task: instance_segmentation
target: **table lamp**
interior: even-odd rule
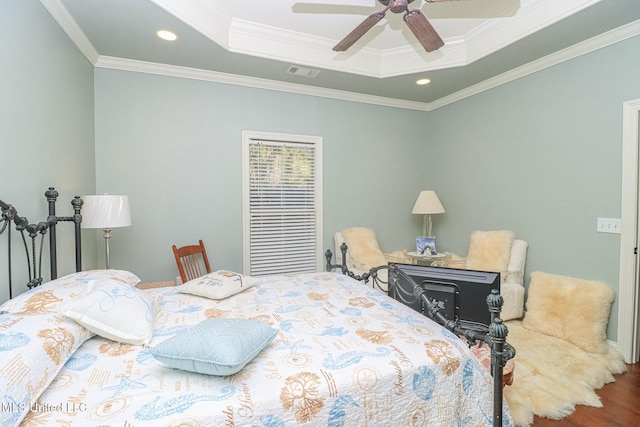
[[[105,195],[88,195],[82,197],[84,203],[82,207],[82,228],[90,228],[103,229],[105,242],[106,256],[106,268],[110,269],[110,261],[109,240],[111,237],[111,230],[114,228],[130,226],[131,224],[130,208],[128,196],[103,194]]]
[[[423,222],[423,237],[431,238],[433,242],[432,252],[435,252],[435,239],[432,233],[432,225],[431,214],[437,214],[444,213],[445,210],[435,192],[431,190],[425,190],[420,192],[412,210],[412,214],[420,214],[424,215]],[[417,242],[417,252],[420,254],[424,249],[425,239],[421,240],[418,237]]]

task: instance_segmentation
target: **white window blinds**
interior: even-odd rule
[[[322,264],[320,233],[321,215],[319,138],[312,137],[245,132],[243,137],[245,165],[244,194],[245,241],[244,248],[245,271],[254,276],[270,274],[312,272],[318,271]]]

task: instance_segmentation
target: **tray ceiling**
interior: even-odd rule
[[[640,0],[466,0],[431,3],[415,0],[408,6],[421,9],[445,42],[444,47],[430,54],[425,51],[398,14],[389,13],[346,52],[333,52],[332,47],[370,14],[384,7],[375,0],[280,0],[276,1],[252,0],[40,0],[94,65],[198,78],[327,96],[422,109],[429,109],[508,78],[509,73],[522,73],[524,68],[572,49],[587,50],[639,34]],[[160,29],[172,30],[179,38],[173,42],[162,41],[154,34]],[[425,86],[415,86],[418,78],[428,78],[432,82]],[[303,72],[290,74],[292,66]]]

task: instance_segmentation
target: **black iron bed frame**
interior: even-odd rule
[[[344,243],[340,246],[341,254],[341,264],[332,264],[332,251],[328,249],[325,253],[327,271],[338,269],[344,274],[359,281],[366,283],[371,279],[374,286],[386,293],[394,285],[379,279],[378,272],[385,269],[392,273],[394,278],[401,276],[410,283],[413,288],[413,295],[416,299],[420,299],[424,304],[426,315],[436,321],[444,327],[459,336],[464,336],[469,346],[476,344],[486,343],[491,349],[491,374],[493,378],[493,427],[502,426],[503,406],[503,374],[506,363],[515,356],[515,350],[506,340],[508,333],[508,329],[499,316],[504,302],[502,296],[494,288],[488,296],[486,300],[491,316],[491,324],[487,325],[488,333],[483,333],[463,327],[456,321],[447,318],[442,312],[442,306],[436,299],[430,300],[422,287],[416,283],[412,278],[408,276],[394,264],[377,266],[359,276],[355,274],[346,266],[346,254],[349,247]],[[381,284],[387,285],[382,288]]]
[[[340,248],[342,259],[341,264],[332,264],[332,250],[325,251],[327,272],[338,268],[345,275],[366,283],[371,279],[374,286],[387,293],[389,283],[381,280],[378,275],[379,271],[386,269],[394,273],[393,277],[401,276],[412,285],[414,297],[421,300],[424,304],[426,314],[450,331],[460,336],[464,336],[468,344],[485,343],[491,348],[491,373],[493,377],[493,426],[502,426],[503,402],[503,372],[505,364],[515,356],[515,349],[505,341],[509,331],[499,316],[503,303],[503,297],[494,289],[487,298],[487,303],[491,316],[491,322],[488,326],[488,333],[483,333],[460,326],[458,322],[448,319],[441,311],[441,305],[435,300],[430,300],[422,287],[417,284],[394,264],[375,267],[361,275],[357,275],[350,271],[346,264],[347,245],[343,243]],[[28,288],[32,288],[42,284],[42,260],[44,241],[44,236],[49,233],[50,266],[51,280],[57,279],[57,254],[56,227],[59,221],[73,222],[75,226],[75,249],[76,271],[82,271],[81,246],[81,225],[82,221],[81,210],[84,201],[77,195],[71,202],[75,215],[65,217],[57,216],[55,206],[59,194],[52,186],[44,193],[48,203],[49,214],[45,222],[31,223],[24,217],[19,216],[15,207],[0,200],[0,235],[7,231],[8,241],[8,263],[9,295],[12,299],[11,222],[15,225],[16,231],[20,232],[25,250],[29,275]],[[31,252],[27,243],[25,230],[31,240]],[[39,250],[37,251],[36,237],[41,236]],[[380,284],[387,285],[385,290]]]
[[[73,222],[75,226],[75,253],[76,271],[81,271],[82,267],[81,246],[81,224],[82,220],[81,209],[83,202],[81,198],[77,195],[71,202],[74,212],[73,216],[57,216],[55,206],[59,193],[54,187],[50,187],[44,194],[48,203],[48,215],[45,221],[31,224],[26,217],[21,217],[14,206],[0,200],[0,235],[7,230],[9,298],[13,298],[12,285],[12,243],[11,234],[12,228],[9,224],[14,223],[16,229],[21,235],[26,255],[29,279],[26,286],[30,289],[43,283],[42,272],[42,263],[44,240],[45,235],[49,233],[50,270],[51,280],[57,279],[57,242],[56,227],[59,222]],[[27,242],[26,232],[31,240],[30,248]],[[41,236],[38,250],[37,236]]]

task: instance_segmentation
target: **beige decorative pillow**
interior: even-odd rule
[[[252,277],[231,271],[223,270],[218,270],[203,276],[189,281],[175,288],[179,292],[186,293],[212,299],[223,299],[245,290],[255,285],[258,281]]]
[[[366,227],[352,227],[342,231],[342,235],[348,248],[348,253],[350,253],[356,268],[360,270],[368,270],[374,267],[387,264],[385,257],[380,248],[377,241],[376,235],[373,229]]]
[[[512,246],[514,238],[514,232],[506,230],[498,231],[475,231],[471,234],[469,248],[465,264],[465,268],[475,270],[498,272],[505,272],[508,265]]]
[[[569,342],[589,353],[606,353],[608,349],[606,341],[606,330],[611,306],[615,298],[615,291],[605,283],[539,272],[531,273],[525,316],[522,323],[523,327],[529,330],[552,336]]]

